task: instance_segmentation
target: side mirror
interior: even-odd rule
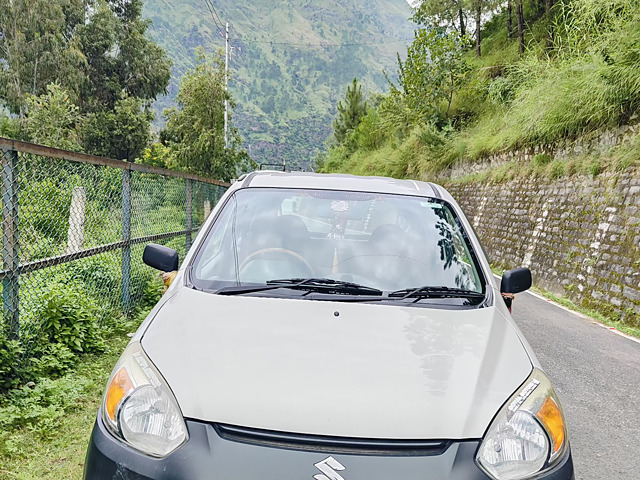
[[[166,272],[178,270],[179,262],[179,257],[178,252],[168,247],[151,243],[146,246],[143,253],[143,262],[147,265],[153,268]]]
[[[502,277],[500,289],[502,293],[516,294],[527,290],[531,287],[532,283],[531,271],[527,268],[519,268],[504,272]]]

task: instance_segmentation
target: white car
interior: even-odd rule
[[[136,333],[119,360],[108,383],[89,446],[85,468],[85,479],[330,480],[377,480],[574,479],[574,473],[565,420],[556,394],[501,298],[501,293],[517,293],[531,287],[531,274],[526,268],[505,272],[499,289],[473,230],[456,202],[441,186],[413,181],[304,173],[256,172],[239,179],[227,192],[204,225],[167,292]],[[178,269],[178,254],[169,248],[151,244],[145,249],[144,262],[165,272]]]

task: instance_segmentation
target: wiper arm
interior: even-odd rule
[[[302,289],[312,291],[316,291],[324,293],[333,293],[357,295],[364,295],[381,296],[383,292],[381,290],[351,282],[349,282],[327,278],[292,278],[290,279],[280,279],[270,280],[265,283],[269,286],[276,287],[283,287],[295,289]]]
[[[281,288],[291,288],[290,286],[284,285],[241,285],[239,286],[234,286],[224,287],[214,292],[219,295],[237,295],[273,290]]]
[[[463,289],[441,286],[422,286],[424,287],[411,288],[390,292],[389,297],[412,298],[464,298],[480,300],[485,298],[485,294],[479,292]]]
[[[238,295],[251,293],[255,293],[283,288],[293,289],[297,289],[327,293],[333,293],[357,295],[363,295],[382,296],[382,291],[374,288],[365,286],[350,282],[346,282],[324,278],[293,278],[289,279],[277,279],[267,281],[265,285],[245,285],[224,287],[214,293],[221,295]]]

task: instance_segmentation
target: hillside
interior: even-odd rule
[[[478,58],[474,45],[457,45],[451,33],[429,36],[427,28],[418,32],[422,43],[415,42],[410,50],[414,52],[413,66],[407,63],[405,81],[400,90],[385,97],[378,109],[370,112],[344,143],[329,150],[322,170],[330,172],[345,172],[436,180],[452,167],[483,161],[488,157],[522,151],[532,152],[521,162],[510,162],[492,174],[492,179],[508,179],[516,175],[545,175],[554,178],[581,172],[594,175],[607,170],[620,171],[640,164],[640,136],[615,148],[592,155],[556,155],[558,144],[587,143],[606,131],[616,132],[620,126],[636,123],[640,107],[640,0],[565,0],[554,2],[548,12],[538,0],[525,0],[522,54],[516,32],[508,35],[508,10],[499,8],[483,25],[482,55]],[[424,62],[422,57],[434,45],[447,54],[433,57],[435,62]],[[439,94],[432,103],[419,102],[426,92]],[[455,85],[439,82],[443,79],[455,78]]]
[[[334,0],[289,0],[274,2],[259,0],[249,3],[226,0],[213,0],[214,7],[222,21],[230,21],[233,51],[230,66],[235,76],[229,86],[237,103],[233,125],[238,128],[252,157],[260,163],[279,163],[286,159],[288,165],[305,168],[323,148],[325,140],[332,132],[331,124],[337,102],[344,94],[347,84],[356,76],[368,91],[383,91],[388,86],[382,70],[394,73],[396,69],[396,52],[403,52],[412,38],[414,26],[407,19],[412,14],[405,0],[374,0],[370,2],[345,2]],[[153,38],[167,50],[174,63],[169,95],[156,103],[157,112],[170,105],[177,92],[178,83],[183,73],[193,65],[196,48],[202,44],[208,52],[224,47],[224,39],[214,22],[205,0],[148,0],[145,4],[144,16],[153,22],[150,30]]]

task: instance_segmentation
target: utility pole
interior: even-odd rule
[[[230,50],[229,41],[229,24],[227,21],[226,26],[225,59],[225,92],[228,93],[228,82],[229,74],[228,76],[229,56],[229,48]],[[225,148],[228,148],[229,144],[228,133],[228,113],[229,105],[228,98],[225,98],[224,128],[225,134]]]

